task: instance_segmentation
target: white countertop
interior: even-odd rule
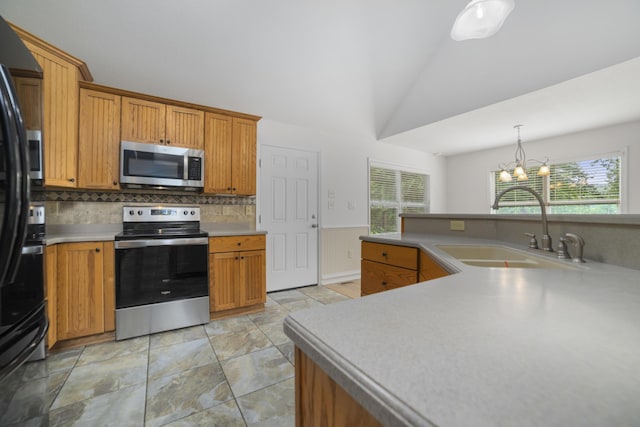
[[[363,237],[364,240],[416,246],[439,258],[448,269],[457,273],[435,280],[315,309],[294,312],[285,319],[285,332],[307,355],[385,425],[489,426],[502,425],[637,425],[640,417],[640,271],[589,262],[573,270],[491,268],[467,266],[437,250],[435,243],[477,243],[476,239],[455,238],[432,235],[406,235],[387,238]]]
[[[122,232],[122,224],[64,224],[60,225],[47,225],[46,232],[46,245],[51,245],[61,243],[93,241],[111,241],[115,239],[115,235]],[[266,234],[267,231],[255,230],[253,224],[247,223],[201,223],[201,229],[207,232],[210,237],[215,237],[237,235],[243,235]]]

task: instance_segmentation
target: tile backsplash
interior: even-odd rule
[[[57,191],[48,190],[43,192],[32,192],[33,201],[45,204],[47,224],[117,224],[122,222],[122,206],[174,205],[201,206],[201,222],[205,223],[216,222],[230,222],[255,223],[256,214],[255,205],[255,197],[217,196],[154,191],[146,192],[119,192]]]

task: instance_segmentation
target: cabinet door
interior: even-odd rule
[[[240,294],[239,293],[238,260],[239,256],[237,252],[227,252],[225,253],[216,253],[210,254],[209,259],[210,293],[210,311],[214,312],[238,307]]]
[[[78,184],[79,188],[100,189],[119,189],[119,153],[120,131],[121,97],[117,95],[86,89],[80,89],[80,101],[79,154],[79,171]]]
[[[211,113],[205,113],[205,139],[204,143],[205,155],[205,193],[228,194],[232,193],[232,162],[231,164],[233,138],[232,140],[233,121],[231,117],[223,115]]]
[[[379,292],[397,288],[417,283],[418,275],[418,271],[365,260],[361,260],[361,295],[366,295]]]
[[[43,109],[42,102],[42,80],[31,78],[17,77],[14,82],[23,115],[24,125],[27,130],[42,130],[42,113]]]
[[[104,315],[103,256],[103,243],[87,242],[85,243],[71,243],[58,245],[57,256],[58,260],[57,269],[57,331],[59,340],[81,337],[104,332]]]
[[[166,107],[166,143],[170,145],[202,150],[204,146],[204,112],[198,110],[168,105]]]
[[[45,262],[45,282],[46,306],[47,316],[49,320],[49,328],[47,334],[47,348],[50,349],[56,344],[58,338],[57,335],[57,245],[51,245],[45,247],[45,254],[44,258]]]
[[[50,186],[75,188],[77,184],[77,165],[78,117],[78,88],[79,72],[76,66],[25,40],[25,44],[33,54],[43,71],[43,92],[42,96],[43,114],[43,124],[42,128],[44,161],[45,185]]]
[[[256,195],[256,154],[257,132],[257,125],[255,121],[237,118],[233,118],[233,141],[232,164],[232,192],[239,195]]]
[[[240,294],[240,306],[249,306],[266,302],[266,261],[265,250],[253,251],[240,252],[239,272]]]
[[[159,144],[165,142],[165,121],[166,111],[165,104],[127,97],[122,97],[122,104],[121,129],[121,139],[128,141]]]

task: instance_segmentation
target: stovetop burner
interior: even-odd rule
[[[199,207],[123,207],[123,232],[115,236],[117,240],[151,239],[178,238],[205,237],[209,234],[200,229],[200,211]]]

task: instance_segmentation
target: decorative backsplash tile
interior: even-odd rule
[[[151,191],[139,192],[100,192],[78,191],[67,190],[61,191],[48,191],[36,193],[32,193],[32,199],[36,201],[36,196],[43,201],[64,201],[107,202],[146,203],[173,204],[184,204],[201,205],[205,204],[228,205],[255,205],[255,197],[223,196],[177,193],[167,193],[166,191],[158,192]]]
[[[33,192],[31,199],[36,202],[44,202],[46,210],[46,224],[117,224],[122,222],[122,207],[132,205],[171,205],[200,206],[201,212],[201,222],[205,223],[220,222],[228,223],[233,222],[251,223],[255,224],[256,214],[255,197],[232,197],[160,192],[124,192],[120,193],[77,191],[52,191],[48,190],[43,192]]]

